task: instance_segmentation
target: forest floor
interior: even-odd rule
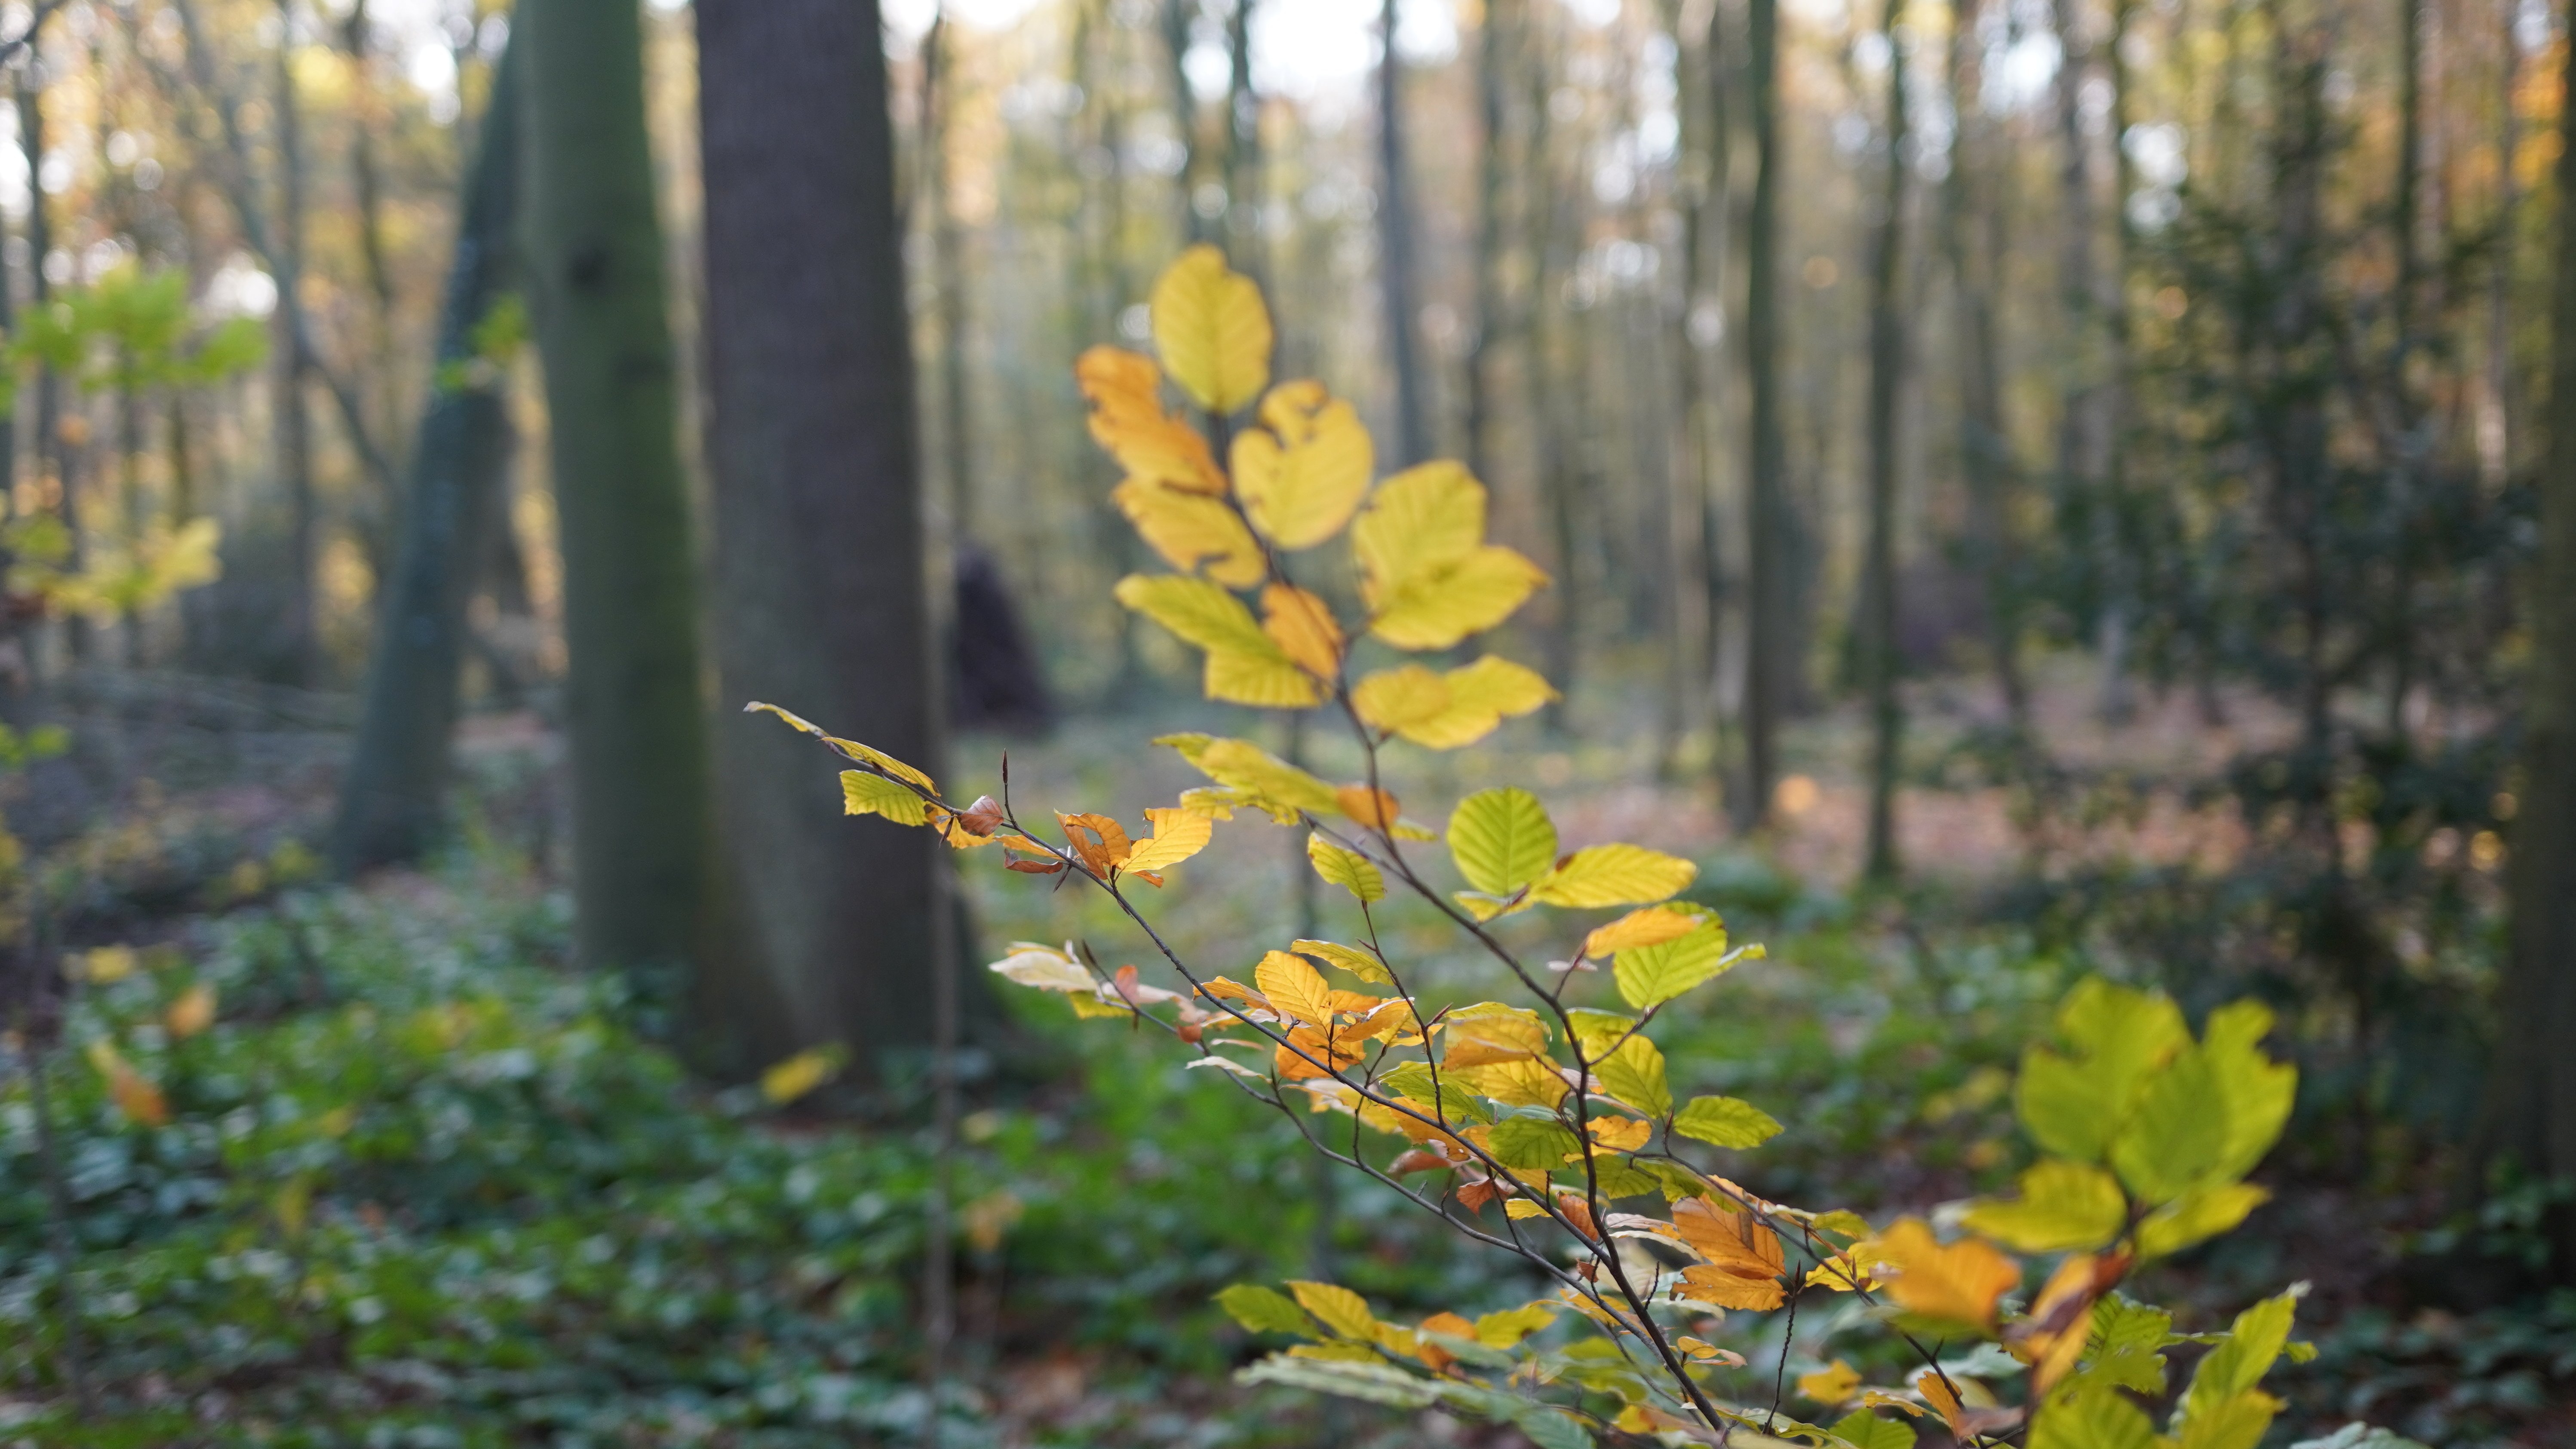
[[[46,856],[80,891],[74,1043],[107,1042],[166,1094],[169,1124],[142,1130],[115,1104],[97,1052],[56,1057],[52,1108],[80,1252],[81,1343],[65,1344],[50,1263],[39,1133],[22,1074],[0,1102],[0,1442],[58,1444],[809,1445],[917,1441],[927,1406],[910,1328],[929,1160],[916,1091],[819,1095],[782,1113],[751,1092],[694,1086],[654,1042],[667,1023],[652,1001],[568,972],[559,743],[528,715],[471,729],[465,831],[442,863],[342,890],[317,884],[309,848],[327,812],[328,769],[287,767],[336,738],[328,718],[278,731],[250,770],[216,750]],[[2033,837],[2019,791],[1972,769],[1976,727],[1995,713],[1978,684],[1921,687],[1902,840],[1919,885],[1899,894],[1855,893],[1863,803],[1856,718],[1827,713],[1792,733],[1786,821],[1770,838],[1733,840],[1705,771],[1660,771],[1655,741],[1511,726],[1488,748],[1399,756],[1388,784],[1426,820],[1475,785],[1526,782],[1548,802],[1568,846],[1625,838],[1699,859],[1698,895],[1771,950],[1670,1023],[1676,1086],[1746,1097],[1789,1127],[1739,1169],[1765,1195],[1881,1216],[1998,1186],[2019,1163],[2009,1072],[2065,987],[2091,970],[2139,967],[1982,909],[1985,891],[2080,858],[2224,867],[2243,839],[2224,811],[2144,788],[2075,832]],[[1224,1283],[1332,1274],[1395,1318],[1509,1306],[1535,1287],[1382,1192],[1316,1172],[1291,1127],[1203,1078],[1163,1044],[1016,993],[1004,1059],[979,1076],[959,1153],[962,1319],[940,1442],[953,1445],[1509,1444],[1498,1430],[1235,1386],[1227,1372],[1259,1350],[1207,1303]],[[2316,1284],[2303,1318],[2321,1357],[2284,1375],[2288,1439],[2362,1416],[2438,1445],[2576,1445],[2576,1300],[2443,1282],[2462,1242],[2507,1262],[2528,1222],[2448,1223],[2430,1175],[2286,1152],[2266,1178],[2280,1195],[2246,1230],[2141,1285],[2204,1327],[2292,1277]],[[945,766],[955,794],[995,789],[1005,748],[1015,806],[1133,816],[1197,780],[1151,732],[1249,727],[1219,708],[1181,703],[1152,719],[1072,719],[1043,741],[964,740]],[[1184,958],[1237,975],[1269,944],[1350,929],[1281,829],[1238,818],[1146,908]],[[2233,739],[2214,736],[2189,700],[2150,701],[2124,730],[2094,724],[2086,681],[2070,671],[2041,692],[2038,726],[2062,768],[2142,780],[2202,774],[2281,723],[2232,700]],[[983,941],[1086,939],[1110,962],[1152,967],[1131,927],[1092,896],[976,861],[965,872]],[[1751,1361],[1742,1398],[1840,1355],[1872,1370],[1838,1316],[1810,1313],[1784,1350],[1779,1315],[1736,1314],[1726,1336]],[[1426,913],[1394,909],[1378,925],[1425,997],[1477,999],[1486,970]],[[173,1040],[168,1009],[200,983],[222,1003],[211,1030]],[[102,1406],[84,1428],[58,1371],[70,1352]],[[1308,752],[1320,774],[1353,778],[1356,754],[1321,740]]]

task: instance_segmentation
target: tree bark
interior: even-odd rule
[[[1904,260],[1908,125],[1905,57],[1897,35],[1905,0],[1887,0],[1883,30],[1888,43],[1887,153],[1880,225],[1873,245],[1870,320],[1868,532],[1863,593],[1870,614],[1862,631],[1872,727],[1872,768],[1865,874],[1876,881],[1892,879],[1900,868],[1894,833],[1894,799],[1900,760],[1903,721],[1897,693],[1896,623],[1898,612],[1895,546],[1899,408],[1907,346],[1901,295]]]
[[[1506,224],[1505,192],[1509,181],[1506,92],[1510,67],[1509,49],[1517,8],[1514,0],[1487,0],[1479,28],[1476,88],[1482,146],[1479,159],[1477,225],[1474,262],[1475,332],[1465,365],[1464,451],[1470,473],[1490,484],[1493,460],[1491,450],[1495,387],[1494,371],[1506,308],[1502,270]]]
[[[717,656],[725,706],[769,700],[936,773],[942,696],[932,646],[909,337],[878,6],[829,0],[701,0],[698,19],[703,149],[708,186],[706,239]],[[930,1046],[936,965],[949,957],[946,868],[931,832],[844,818],[813,743],[764,719],[725,719],[718,752],[729,881],[748,938],[792,1013],[791,1044],[836,1038],[852,1045],[862,1071],[881,1072],[889,1053]],[[777,266],[784,237],[830,266]]]
[[[945,533],[955,550],[973,537],[974,519],[970,378],[966,351],[968,315],[962,236],[954,218],[949,163],[953,30],[943,5],[926,33],[923,45],[922,165],[917,183],[928,213],[932,239],[931,260],[939,336],[942,505],[947,514]]]
[[[274,98],[278,155],[278,243],[273,265],[279,296],[276,394],[272,401],[276,463],[289,505],[289,552],[279,657],[291,683],[308,684],[318,681],[320,664],[314,590],[319,521],[312,469],[311,422],[305,391],[310,352],[301,295],[304,255],[304,171],[300,111],[294,76],[294,0],[279,0],[280,37],[276,62]]]
[[[2523,731],[2525,779],[2513,834],[2510,947],[2500,994],[2501,1049],[2491,1079],[2489,1151],[2515,1163],[2530,1182],[2576,1176],[2576,213],[2562,207],[2557,225],[2546,458],[2539,479],[2542,542],[2530,599],[2529,637],[2535,642]],[[2576,1282],[2576,1213],[2562,1204],[2550,1223],[2556,1279]],[[2560,196],[2576,196],[2576,105],[2561,109],[2557,183]],[[2576,86],[2576,49],[2568,50],[2565,82]]]
[[[1778,134],[1777,57],[1778,0],[1750,0],[1748,11],[1748,84],[1756,167],[1747,242],[1746,361],[1749,385],[1747,684],[1744,703],[1745,763],[1743,792],[1730,803],[1739,829],[1767,821],[1777,772],[1777,732],[1793,686],[1794,599],[1784,437],[1779,394],[1778,242],[1782,157]]]
[[[2132,709],[2126,676],[2130,624],[2119,580],[2123,573],[2114,509],[2108,486],[2109,423],[2104,410],[2110,399],[2103,372],[2103,339],[2090,147],[2081,122],[2081,92],[2092,54],[2081,33],[2074,0],[2053,0],[2051,14],[2063,55],[2056,83],[2056,116],[2060,146],[2060,202],[2061,254],[2058,281],[2065,331],[2057,457],[2060,486],[2085,501],[2091,523],[2088,538],[2098,596],[2095,621],[2096,647],[2102,672],[2099,708],[2105,720],[2122,721]]]
[[[515,16],[524,143],[521,197],[524,270],[545,373],[551,464],[562,537],[564,622],[570,660],[566,707],[573,781],[578,955],[592,969],[630,971],[657,989],[676,971],[697,987],[699,1020],[720,1033],[740,1004],[713,974],[715,880],[705,705],[701,692],[688,502],[675,434],[676,381],[643,93],[641,23],[634,0],[525,0]]]
[[[502,298],[513,274],[520,137],[516,63],[504,52],[463,196],[456,246],[449,268],[428,398],[415,437],[395,565],[383,596],[358,735],[343,786],[334,850],[342,874],[419,857],[438,828],[459,704],[468,607],[483,567],[487,536],[500,524],[510,437],[504,377],[475,375],[476,328]]]
[[[1378,210],[1380,251],[1379,264],[1386,317],[1389,362],[1397,405],[1397,467],[1409,466],[1426,460],[1433,452],[1423,377],[1417,353],[1417,301],[1410,186],[1402,100],[1402,66],[1397,50],[1398,0],[1383,0],[1381,11],[1382,58],[1378,73],[1380,194]]]

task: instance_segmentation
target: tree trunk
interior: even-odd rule
[[[396,561],[382,600],[357,740],[343,783],[334,862],[343,874],[418,857],[438,828],[458,711],[468,607],[482,570],[488,535],[502,519],[509,427],[504,376],[475,374],[476,328],[502,297],[512,274],[511,251],[517,206],[519,128],[516,65],[505,52],[494,85],[463,196],[456,244],[447,279],[428,398],[415,437]]]
[[[685,972],[700,989],[694,1005],[706,1030],[720,1035],[740,1014],[740,994],[719,994],[713,973],[715,879],[705,707],[701,691],[688,501],[674,432],[678,401],[644,101],[640,18],[634,0],[525,0],[515,16],[524,145],[522,259],[546,378],[551,464],[562,538],[564,624],[570,659],[566,706],[572,768],[579,956],[591,969],[632,971],[656,987],[668,973]],[[808,52],[785,46],[773,65]]]
[[[1506,223],[1505,194],[1509,179],[1506,99],[1516,0],[1487,0],[1479,29],[1476,87],[1482,145],[1479,158],[1477,225],[1474,262],[1475,332],[1465,365],[1464,453],[1470,473],[1491,485],[1493,456],[1491,450],[1495,387],[1493,373],[1504,322],[1505,301],[1502,269]]]
[[[930,248],[939,337],[942,506],[947,514],[945,533],[954,552],[972,537],[974,524],[970,376],[966,352],[968,311],[962,236],[953,216],[949,167],[949,92],[952,86],[953,23],[941,8],[923,40],[922,166],[917,182],[927,210],[933,244]]]
[[[1784,441],[1779,392],[1778,245],[1782,155],[1778,134],[1777,61],[1778,0],[1750,0],[1748,11],[1748,84],[1756,167],[1747,243],[1746,365],[1749,376],[1749,438],[1747,552],[1749,561],[1748,664],[1744,706],[1745,752],[1744,791],[1732,801],[1732,813],[1740,829],[1767,821],[1777,769],[1777,732],[1793,686],[1794,600]]]
[[[2030,696],[2020,657],[2021,618],[2011,518],[2018,473],[2003,415],[2003,374],[1996,290],[2009,245],[2002,200],[1992,191],[2003,175],[1990,147],[1995,138],[1977,100],[1983,85],[1978,21],[1982,0],[1954,0],[1955,15],[1948,42],[1947,86],[1957,126],[1943,201],[1943,240],[1954,288],[1957,383],[1960,391],[1958,462],[1965,477],[1970,556],[1981,583],[1992,664],[2009,725],[2017,739],[2030,736]]]
[[[288,557],[278,657],[290,683],[319,683],[320,664],[314,590],[319,521],[312,469],[311,422],[304,388],[309,366],[309,331],[300,301],[304,258],[304,178],[300,110],[293,70],[294,0],[279,0],[280,37],[276,65],[274,101],[279,175],[278,245],[275,260],[280,338],[274,408],[276,463],[289,505]]]
[[[706,247],[717,653],[724,705],[769,701],[938,773],[942,690],[934,661],[892,140],[877,5],[820,0],[700,0],[701,129],[708,188]],[[930,1046],[936,964],[948,957],[947,871],[932,833],[844,817],[814,743],[765,719],[724,718],[718,750],[730,886],[751,944],[792,1013],[791,1037],[756,1039],[769,1050],[827,1038],[849,1042],[866,1072],[881,1071],[888,1053]],[[784,237],[832,266],[780,267],[775,256]]]
[[[2524,785],[2514,827],[2510,947],[2499,1001],[2503,1048],[2492,1072],[2489,1151],[2517,1164],[2527,1182],[2576,1177],[2576,214],[2561,208],[2557,226],[2546,460],[2539,478],[2542,543],[2530,599],[2529,636],[2534,642],[2524,730]],[[2576,1281],[2576,1211],[2561,1204],[2550,1225],[2558,1281]],[[2576,196],[2576,105],[2561,108],[2557,184],[2560,196]],[[2576,86],[2576,49],[2569,49],[2563,79]]]
[[[1897,35],[1905,0],[1887,0],[1883,30],[1888,43],[1887,158],[1880,223],[1873,247],[1870,322],[1868,532],[1863,593],[1869,612],[1862,631],[1872,726],[1872,768],[1865,874],[1875,880],[1893,879],[1899,866],[1894,833],[1894,802],[1901,745],[1902,719],[1897,692],[1896,624],[1898,612],[1895,548],[1899,405],[1907,347],[1900,291],[1903,275],[1908,129],[1905,56]]]
[[[1192,243],[1214,240],[1214,229],[1209,219],[1198,212],[1195,191],[1200,179],[1201,147],[1196,100],[1185,68],[1185,58],[1192,41],[1190,20],[1197,7],[1191,0],[1164,0],[1161,19],[1174,105],[1174,120],[1182,150],[1182,161],[1174,176],[1179,211],[1180,233]]]
[[[1429,459],[1433,450],[1422,374],[1417,355],[1414,243],[1402,99],[1402,66],[1397,50],[1398,0],[1383,0],[1381,11],[1382,58],[1378,73],[1380,192],[1378,212],[1381,274],[1389,349],[1388,356],[1397,404],[1397,467],[1409,466]]]
[[[1227,25],[1229,80],[1227,99],[1225,164],[1227,247],[1234,267],[1266,284],[1261,206],[1262,162],[1259,97],[1254,87],[1252,68],[1252,24],[1259,0],[1235,0]]]
[[[2055,93],[2060,149],[2060,225],[2062,246],[2058,282],[2064,321],[2057,461],[2061,487],[2085,502],[2091,524],[2088,539],[2097,592],[2096,647],[2102,673],[2099,712],[2108,721],[2123,721],[2131,708],[2127,680],[2129,621],[2119,581],[2123,571],[2113,505],[2107,486],[2108,422],[2103,413],[2109,397],[2103,370],[2100,304],[2090,150],[2081,120],[2081,94],[2091,55],[2079,30],[2074,0],[2053,0],[2051,14],[2063,53]]]
[[[44,266],[52,248],[50,214],[42,179],[46,145],[43,100],[45,68],[39,54],[31,51],[28,64],[18,71],[15,83],[19,136],[28,171],[29,197],[28,228],[31,305],[40,311],[51,304],[51,285]],[[62,485],[57,513],[67,532],[70,550],[65,563],[76,570],[83,560],[77,498],[61,438],[62,384],[51,365],[41,360],[36,365],[34,475],[41,480],[50,468]],[[87,653],[87,620],[76,616],[64,622],[64,637],[76,658]]]

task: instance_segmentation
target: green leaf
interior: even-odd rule
[[[2297,1079],[2296,1067],[2273,1062],[2257,1045],[2273,1026],[2273,1013],[2259,1002],[2241,1001],[2213,1010],[2205,1026],[2201,1054],[2206,1058],[2226,1103],[2226,1141],[2212,1175],[2236,1179],[2252,1169],[2278,1140],[2293,1105]]]
[[[1552,869],[1559,841],[1554,827],[1537,797],[1515,786],[1478,791],[1460,802],[1448,822],[1447,837],[1456,866],[1472,886],[1489,895],[1510,897]]]
[[[2226,1150],[2229,1128],[2227,1096],[2206,1053],[2191,1049],[2149,1081],[2134,1110],[2111,1143],[2111,1160],[2122,1182],[2143,1202],[2160,1205],[2180,1197],[2214,1173]]]
[[[2308,1286],[2301,1282],[2282,1294],[2253,1305],[2235,1318],[2228,1338],[2201,1360],[2181,1409],[2195,1419],[2257,1386],[2279,1357],[2286,1345],[2299,1299],[2304,1296]]]
[[[1114,588],[1115,598],[1127,608],[1146,615],[1182,639],[1202,649],[1281,658],[1286,657],[1239,598],[1220,584],[1186,574],[1127,575]]]
[[[2166,996],[2135,991],[2092,978],[2079,985],[2060,1006],[2056,1033],[2075,1051],[2071,1057],[2038,1045],[2026,1053],[2016,1091],[2017,1106],[2023,1121],[2040,1145],[2057,1155],[2088,1162],[2102,1161],[2150,1074],[2191,1042],[2179,1009]]]
[[[1625,1038],[1637,1023],[1637,1018],[1629,1015],[1586,1008],[1574,1008],[1566,1012],[1574,1037],[1588,1060],[1606,1056],[1611,1044]]]
[[[1691,1099],[1674,1118],[1671,1129],[1684,1135],[1722,1147],[1741,1150],[1757,1147],[1782,1131],[1781,1124],[1761,1109],[1738,1099],[1721,1096],[1702,1096]]]
[[[1315,1337],[1313,1320],[1288,1297],[1270,1288],[1251,1284],[1234,1284],[1218,1292],[1214,1301],[1245,1330],[1258,1333],[1284,1333],[1306,1338]]]
[[[917,826],[925,824],[927,819],[926,805],[921,796],[901,783],[869,772],[853,770],[840,772],[844,795],[845,815],[877,815],[901,825]]]
[[[2027,1169],[2019,1178],[2020,1196],[2017,1200],[1980,1202],[1970,1209],[1963,1221],[1968,1229],[2025,1252],[2097,1249],[2109,1243],[2125,1227],[2127,1203],[2116,1180],[2102,1169],[2054,1158]]]
[[[1511,1422],[1540,1449],[1593,1449],[1595,1439],[1581,1423],[1563,1410],[1541,1404],[1526,1404],[1511,1416]]]
[[[2269,1199],[2268,1189],[2239,1182],[2208,1184],[2197,1187],[2148,1216],[2138,1229],[2137,1246],[2141,1262],[2166,1256],[2236,1228],[2253,1209]]]
[[[1606,1155],[1592,1157],[1592,1181],[1603,1200],[1659,1194],[1663,1192],[1662,1180],[1634,1164],[1633,1160]]]
[[[1853,1449],[1914,1449],[1918,1439],[1912,1429],[1903,1423],[1883,1417],[1868,1409],[1861,1409],[1850,1414],[1830,1427],[1832,1435]]]
[[[1616,1050],[1596,1064],[1594,1070],[1608,1096],[1650,1117],[1659,1118],[1671,1111],[1673,1103],[1667,1080],[1666,1064],[1657,1044],[1642,1035],[1631,1035]]]
[[[2136,1405],[2107,1385],[2083,1384],[2053,1396],[2040,1410],[2028,1438],[2028,1449],[2150,1449],[2156,1440],[2151,1421]]]
[[[1491,1109],[1450,1075],[1437,1076],[1426,1062],[1407,1061],[1379,1075],[1376,1083],[1453,1124],[1464,1123],[1489,1124],[1495,1120]]]
[[[1564,1169],[1567,1159],[1583,1149],[1572,1131],[1553,1118],[1513,1116],[1496,1123],[1491,1130],[1487,1147],[1494,1159],[1506,1167],[1526,1171],[1555,1171]]]
[[[1641,1012],[1670,1000],[1729,970],[1746,955],[1728,956],[1726,930],[1712,921],[1668,942],[1622,950],[1615,955],[1614,978],[1624,1001]]]
[[[2284,1403],[2262,1392],[2250,1389],[2234,1394],[2192,1414],[2180,1424],[2179,1449],[2256,1449]]]
[[[1307,855],[1317,875],[1326,882],[1343,888],[1364,904],[1374,903],[1386,896],[1383,877],[1374,863],[1358,853],[1336,845],[1317,835],[1310,834],[1307,841]],[[1392,979],[1384,976],[1381,968],[1380,980]]]

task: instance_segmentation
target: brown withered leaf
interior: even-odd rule
[[[981,836],[990,836],[1006,819],[1004,808],[989,795],[981,795],[964,811],[959,813],[958,820],[968,831]]]

